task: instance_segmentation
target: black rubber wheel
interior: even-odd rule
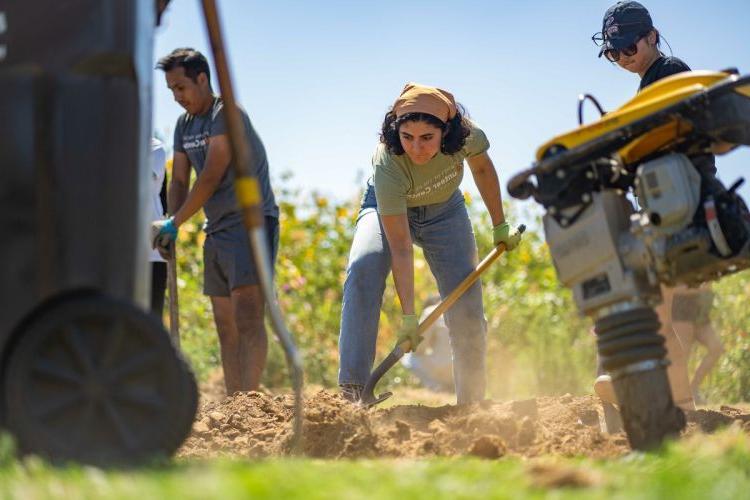
[[[156,318],[128,303],[100,296],[70,298],[44,311],[21,331],[7,359],[4,382],[7,429],[15,435],[21,452],[41,455],[54,461],[74,461],[99,465],[135,464],[172,455],[188,435],[197,410],[197,386],[189,367],[171,343],[168,334]]]
[[[662,363],[665,357],[664,338],[658,334],[660,324],[656,312],[649,306],[616,313],[596,320],[595,327],[601,368],[612,374],[614,387],[624,428],[632,449],[647,450],[659,447],[664,439],[677,436],[686,423],[683,412],[673,404],[669,382],[666,371]],[[649,363],[652,367],[618,376],[614,373],[635,368],[639,363]]]
[[[665,368],[659,368],[627,375],[613,380],[614,387],[618,402],[624,428],[630,444],[633,449],[640,450],[649,450],[659,447],[665,438],[673,438],[678,436],[680,431],[685,427],[686,421],[683,411],[673,404],[669,382]]]

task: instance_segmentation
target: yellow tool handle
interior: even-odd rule
[[[421,335],[447,310],[474,284],[484,271],[488,267],[506,250],[505,244],[501,243],[494,248],[460,284],[442,301],[436,306],[433,310],[418,326],[418,333]]]

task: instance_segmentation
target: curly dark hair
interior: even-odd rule
[[[467,138],[470,134],[471,128],[464,108],[458,104],[456,115],[446,123],[431,114],[423,113],[408,113],[397,118],[393,110],[387,112],[381,127],[380,142],[386,145],[389,152],[396,155],[404,154],[399,135],[400,124],[410,121],[421,121],[432,125],[440,129],[444,133],[441,143],[441,153],[448,155],[455,154],[463,148]]]

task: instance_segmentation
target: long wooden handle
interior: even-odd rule
[[[490,266],[506,249],[504,243],[502,243],[494,248],[460,284],[442,301],[438,304],[428,316],[418,325],[418,333],[421,335],[431,326],[435,323],[439,317],[455,303],[466,291],[470,287],[477,281],[486,268]]]
[[[169,331],[171,339],[175,346],[179,349],[180,345],[179,307],[178,295],[177,278],[176,245],[176,241],[171,244],[169,259],[167,261],[167,276],[169,299]]]
[[[421,337],[428,328],[432,326],[443,313],[451,307],[497,258],[505,252],[506,248],[505,243],[501,243],[493,249],[477,266],[445,299],[438,304],[435,308],[418,326],[417,332]],[[409,341],[406,341],[399,345],[406,352],[409,347]],[[524,233],[526,228],[523,224],[518,227],[520,233]]]

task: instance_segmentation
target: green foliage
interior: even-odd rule
[[[559,285],[540,229],[541,225],[537,212],[521,212],[518,205],[507,203],[506,210],[509,220],[529,226],[520,247],[496,261],[482,277],[485,313],[488,323],[488,395],[498,399],[543,395],[590,392],[595,372],[595,338],[590,332],[590,321],[578,315],[569,290]],[[286,188],[279,191],[281,235],[276,271],[278,298],[289,328],[304,356],[306,382],[331,387],[336,386],[338,363],[338,340],[343,284],[349,249],[354,230],[359,202],[358,195],[346,202],[333,202],[315,193],[307,194]],[[717,306],[714,312],[715,326],[722,336],[727,351],[718,368],[704,384],[704,392],[714,401],[750,400],[750,311],[745,304],[750,291],[750,279],[745,272],[716,284]],[[215,329],[208,299],[202,295],[202,244],[204,239],[199,219],[183,226],[180,235],[180,301],[184,349],[201,378],[220,365]],[[393,346],[401,309],[390,277],[382,307],[376,362],[381,360]],[[273,387],[288,386],[288,378],[284,356],[269,327],[270,353],[263,384]],[[481,258],[491,250],[491,224],[482,204],[476,203],[466,195]],[[415,288],[418,308],[437,290],[421,251],[415,251]],[[416,379],[398,364],[384,379],[382,386],[416,383]]]
[[[711,317],[714,328],[720,336],[724,345],[725,352],[714,371],[704,383],[705,392],[711,401],[727,402],[750,401],[750,309],[747,304],[750,296],[750,278],[747,271],[723,279],[713,287],[716,296]]]
[[[745,498],[750,487],[750,444],[746,435],[730,430],[711,437],[703,436],[671,445],[658,453],[629,455],[619,459],[601,460],[564,458],[522,459],[507,457],[496,460],[483,460],[475,458],[455,458],[423,460],[368,460],[344,461],[292,459],[277,459],[253,462],[241,461],[225,461],[181,463],[162,468],[105,471],[90,467],[53,468],[36,459],[0,464],[0,498],[184,498],[188,499],[281,498],[327,499],[332,498],[423,498],[427,499],[530,498],[662,498],[698,499]]]
[[[213,370],[220,365],[219,347],[210,302],[208,298],[202,294],[203,282],[202,246],[206,236],[201,229],[202,225],[201,217],[197,217],[181,226],[179,235],[178,258],[178,297],[179,301],[181,345],[199,378],[204,378]]]
[[[9,433],[5,432],[0,429],[0,467],[11,464],[15,458],[16,452],[15,442],[13,438]]]

